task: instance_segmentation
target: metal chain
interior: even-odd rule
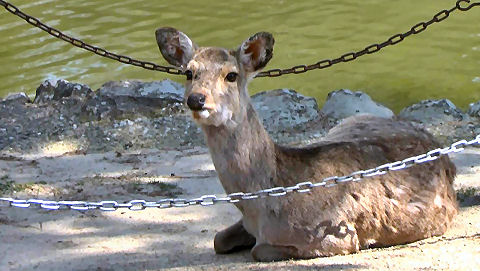
[[[38,19],[23,12],[15,6],[5,1],[0,0],[0,5],[4,7],[8,11],[17,16],[23,19],[32,25],[46,32],[55,37],[70,43],[75,46],[86,50],[94,53],[100,56],[116,60],[122,63],[136,66],[151,70],[159,71],[178,75],[183,74],[182,70],[172,67],[163,66],[150,62],[134,59],[128,56],[113,53],[103,48],[88,44],[81,40],[70,36],[64,33],[59,30],[45,24]]]
[[[404,40],[407,37],[413,34],[419,34],[428,28],[431,24],[440,22],[449,17],[450,13],[456,10],[467,11],[475,6],[480,6],[480,3],[473,3],[469,4],[471,0],[458,0],[455,6],[448,10],[443,10],[434,15],[432,19],[428,21],[419,23],[415,25],[409,30],[407,32],[396,34],[380,44],[376,43],[368,46],[361,50],[344,54],[337,58],[331,59],[325,59],[310,65],[299,65],[286,69],[276,69],[268,70],[260,73],[255,77],[276,77],[288,74],[298,74],[317,69],[324,69],[339,63],[348,62],[352,61],[364,55],[375,53],[388,46],[397,44]],[[465,3],[470,5],[464,5]]]
[[[37,199],[24,200],[9,198],[0,198],[0,206],[17,207],[21,208],[38,207],[51,210],[70,209],[81,211],[85,211],[93,209],[98,209],[104,211],[114,211],[118,209],[127,209],[135,211],[142,210],[149,208],[158,208],[162,209],[176,207],[185,207],[198,205],[205,206],[209,206],[220,203],[235,203],[244,200],[249,200],[267,197],[275,197],[284,196],[292,192],[305,193],[321,187],[326,188],[332,187],[341,184],[352,182],[357,182],[366,178],[383,175],[391,171],[395,171],[405,169],[415,165],[421,164],[435,160],[446,154],[459,152],[463,151],[465,147],[480,143],[480,134],[474,139],[469,141],[463,140],[458,141],[445,148],[439,148],[420,155],[411,157],[398,161],[382,165],[371,169],[356,171],[348,175],[328,177],[317,183],[307,182],[302,182],[290,187],[276,187],[257,191],[250,193],[239,192],[229,194],[224,197],[220,197],[215,195],[204,195],[198,198],[188,199],[163,199],[158,201],[132,200],[126,203],[120,203],[116,201],[102,201],[98,202],[76,201],[53,201]]]
[[[354,52],[347,53],[337,58],[331,59],[325,59],[310,65],[299,65],[286,69],[273,69],[262,72],[256,75],[256,77],[278,77],[287,74],[298,74],[317,69],[324,69],[339,63],[352,61],[363,55],[375,53],[388,46],[397,44],[402,41],[407,37],[413,34],[417,34],[423,32],[429,25],[443,21],[455,10],[466,11],[470,10],[473,6],[480,6],[479,2],[473,3],[469,0],[458,0],[455,6],[448,10],[443,10],[434,15],[432,19],[426,22],[421,22],[415,25],[407,32],[394,35],[384,42],[379,44],[375,43],[366,47],[362,50]],[[37,27],[55,37],[70,43],[75,46],[89,51],[101,56],[116,60],[125,64],[129,64],[151,70],[155,70],[172,74],[181,75],[185,73],[182,70],[172,67],[163,66],[150,62],[134,59],[128,56],[116,54],[99,47],[88,44],[81,40],[65,34],[58,30],[43,23],[38,19],[23,12],[15,6],[5,1],[0,0],[0,5],[13,14],[18,16],[34,26]]]

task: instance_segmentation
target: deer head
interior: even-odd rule
[[[247,107],[250,101],[247,89],[247,83],[272,59],[274,39],[270,33],[260,32],[252,36],[241,44],[237,49],[233,50],[211,47],[199,47],[185,34],[173,28],[165,27],[156,30],[156,39],[161,52],[167,62],[183,70],[187,78],[185,94],[185,102],[191,110],[194,120],[201,125],[234,127],[246,117]]]

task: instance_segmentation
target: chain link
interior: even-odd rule
[[[158,71],[178,75],[183,74],[182,70],[172,67],[163,66],[150,62],[134,59],[128,56],[113,53],[103,48],[88,44],[81,40],[70,36],[56,29],[45,24],[38,19],[23,12],[15,6],[5,1],[0,0],[0,5],[4,7],[8,11],[13,14],[18,16],[26,21],[30,24],[44,31],[57,38],[65,41],[77,47],[84,49],[100,56],[112,59],[123,63],[141,67],[145,69]]]
[[[236,203],[240,201],[269,197],[277,197],[284,196],[292,192],[301,193],[306,193],[312,190],[320,187],[327,188],[335,186],[340,184],[360,181],[364,179],[385,174],[389,172],[406,169],[412,166],[436,160],[442,156],[451,153],[455,153],[463,151],[466,147],[477,144],[480,145],[480,135],[477,135],[475,139],[469,141],[465,140],[458,141],[445,148],[439,148],[420,155],[389,163],[373,168],[365,170],[356,171],[344,176],[334,176],[326,178],[317,183],[307,182],[302,182],[290,187],[275,187],[261,190],[251,193],[238,192],[229,194],[223,197],[212,195],[204,195],[198,198],[188,199],[164,199],[157,201],[133,200],[126,203],[119,203],[116,201],[102,201],[98,202],[76,201],[55,201],[36,199],[23,200],[10,198],[0,198],[0,207],[5,206],[23,208],[37,207],[50,210],[55,210],[70,209],[80,211],[85,211],[95,209],[106,211],[114,211],[120,209],[128,209],[134,211],[144,210],[150,208],[157,208],[162,209],[178,207],[186,207],[198,205],[203,206],[209,206],[221,203]]]
[[[383,43],[370,45],[359,51],[346,53],[339,57],[334,59],[326,59],[310,65],[297,65],[291,68],[285,69],[273,69],[262,72],[256,75],[256,77],[277,77],[288,74],[298,74],[317,69],[324,69],[339,63],[349,62],[355,60],[359,57],[368,54],[373,54],[388,46],[398,44],[407,37],[413,34],[418,34],[426,30],[429,25],[443,21],[455,10],[466,11],[470,10],[473,6],[480,6],[480,2],[471,3],[471,0],[458,0],[455,6],[448,10],[443,10],[434,15],[432,19],[426,22],[421,22],[415,25],[405,33],[395,34]],[[5,1],[0,0],[0,5],[13,14],[18,16],[26,21],[33,26],[37,27],[55,37],[65,41],[77,47],[87,50],[100,56],[112,59],[123,63],[141,67],[145,69],[158,71],[176,75],[184,75],[183,71],[174,67],[163,66],[150,62],[138,60],[131,57],[110,52],[103,48],[88,44],[81,40],[71,37],[56,29],[45,24],[38,19],[23,12],[15,6]]]
[[[339,63],[349,62],[355,60],[361,56],[375,53],[386,47],[400,43],[407,37],[413,34],[419,34],[428,28],[431,24],[440,22],[448,18],[451,13],[456,10],[467,11],[476,6],[480,6],[480,2],[473,3],[469,0],[458,0],[455,5],[455,6],[447,10],[443,10],[434,15],[429,21],[419,23],[415,25],[409,30],[403,33],[395,34],[385,41],[379,44],[377,43],[370,45],[361,50],[344,54],[338,58],[322,60],[314,64],[308,65],[300,65],[285,69],[276,69],[268,70],[260,73],[255,77],[278,77],[287,74],[294,74],[303,73],[311,70],[327,68]]]

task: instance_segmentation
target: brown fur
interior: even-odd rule
[[[197,123],[202,127],[216,169],[226,193],[249,192],[277,186],[290,186],[303,181],[318,182],[327,177],[346,175],[354,171],[373,167],[423,153],[439,146],[430,135],[405,122],[368,116],[358,116],[347,119],[335,128],[318,144],[300,148],[277,146],[269,137],[251,104],[246,87],[248,81],[258,70],[258,63],[266,63],[273,49],[273,38],[264,32],[249,39],[235,52],[219,48],[191,48],[193,56],[188,63],[180,63],[199,76],[186,84],[186,97],[192,93],[206,94],[207,105],[202,112],[194,111]],[[298,193],[276,198],[267,198],[236,203],[243,216],[242,221],[218,233],[215,238],[215,248],[218,253],[226,253],[241,248],[254,246],[251,254],[256,260],[267,261],[295,258],[307,258],[352,253],[364,248],[402,244],[445,233],[458,209],[452,185],[456,168],[447,156],[435,161],[357,182],[350,182],[332,187],[315,189],[308,193]],[[225,81],[225,75],[232,71],[240,73],[235,83]],[[255,48],[259,54],[248,53],[250,41],[257,40]],[[181,57],[172,62],[181,61]],[[159,44],[160,48],[167,45]]]

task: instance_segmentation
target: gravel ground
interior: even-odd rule
[[[313,269],[332,270],[420,270],[475,270],[480,264],[480,149],[468,149],[465,153],[451,155],[459,170],[456,186],[462,206],[453,226],[444,236],[425,240],[406,245],[380,249],[364,250],[357,254],[307,260],[272,263],[257,263],[253,261],[248,251],[227,255],[215,255],[213,248],[213,238],[216,232],[236,221],[241,216],[232,204],[224,204],[208,207],[194,207],[156,210],[103,212],[93,210],[83,213],[75,211],[51,211],[0,207],[0,270],[184,270],[309,270]],[[16,182],[9,194],[19,198],[37,197],[41,198],[94,200],[113,199],[120,201],[134,199],[154,200],[163,197],[195,197],[205,194],[222,194],[223,192],[206,149],[201,148],[179,151],[139,150],[134,152],[91,154],[60,153],[68,150],[64,145],[64,149],[29,155],[11,154],[0,159],[0,169],[5,179]]]

